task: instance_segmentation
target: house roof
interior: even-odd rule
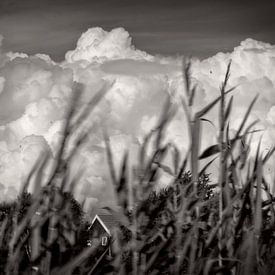
[[[108,229],[111,229],[115,227],[118,223],[114,218],[112,215],[108,215],[107,214],[103,215],[98,215],[104,223]]]
[[[104,209],[99,209],[92,222],[92,224],[89,229],[91,228],[95,221],[96,220],[98,220],[105,230],[110,234],[111,230],[116,226],[117,226],[118,222],[116,218],[108,211]]]

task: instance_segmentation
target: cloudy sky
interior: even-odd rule
[[[47,53],[55,60],[59,61],[63,59],[66,51],[73,48],[80,34],[90,27],[100,26],[108,31],[117,27],[123,27],[130,32],[136,46],[138,48],[154,54],[162,54],[169,55],[178,53],[192,55],[203,58],[211,56],[219,51],[228,52],[241,41],[248,37],[275,44],[275,1],[241,0],[224,1],[220,0],[138,0],[47,0],[0,0],[0,32],[5,38],[4,49],[23,52],[30,54],[39,53]]]
[[[95,111],[90,121],[94,126],[88,147],[78,152],[72,169],[77,171],[78,163],[85,164],[86,171],[77,188],[79,196],[88,196],[91,203],[109,204],[113,199],[105,150],[100,127],[108,129],[112,149],[118,166],[125,149],[131,149],[132,164],[144,138],[156,125],[166,98],[170,96],[176,107],[185,93],[181,69],[182,57],[192,55],[192,83],[197,86],[197,95],[195,99],[195,108],[200,108],[218,96],[228,62],[232,59],[232,68],[229,86],[237,86],[234,95],[234,107],[231,120],[231,133],[236,130],[250,101],[258,94],[259,98],[249,120],[259,120],[257,127],[264,131],[252,137],[252,155],[262,134],[264,151],[275,145],[275,28],[274,3],[266,1],[161,1],[129,1],[104,0],[98,1],[74,0],[0,0],[0,200],[14,198],[23,180],[41,153],[48,152],[53,161],[65,121],[66,109],[75,90],[75,85],[82,84],[84,94],[79,107],[84,107],[93,96],[104,88],[109,87],[109,91]],[[174,143],[184,155],[190,143],[183,111],[179,108],[168,129],[165,141]],[[217,142],[217,109],[207,116],[215,126],[208,123],[203,126],[204,135],[201,146],[201,150]],[[271,161],[265,174],[273,177],[275,160]],[[159,184],[165,184],[172,179],[163,174]]]

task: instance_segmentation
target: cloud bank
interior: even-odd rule
[[[65,111],[77,81],[84,86],[84,95],[81,103],[84,107],[91,97],[105,85],[113,83],[110,90],[96,109],[93,118],[96,124],[106,127],[110,136],[111,145],[118,164],[125,150],[131,148],[133,159],[143,138],[156,124],[168,94],[172,96],[172,100],[177,103],[178,99],[184,94],[184,86],[181,69],[181,57],[171,57],[153,56],[135,48],[128,32],[121,27],[108,32],[98,27],[90,29],[81,35],[74,50],[68,51],[63,62],[56,64],[48,56],[41,54],[30,56],[19,53],[5,52],[1,50],[1,36],[0,41],[0,185],[2,199],[15,197],[19,184],[26,175],[41,152],[51,152],[53,160],[56,146],[65,117]],[[234,107],[231,125],[232,131],[236,129],[249,103],[255,95],[259,93],[259,99],[252,113],[251,119],[259,119],[258,127],[264,129],[263,138],[264,150],[275,145],[275,80],[274,76],[275,60],[275,46],[251,39],[246,39],[230,53],[219,53],[205,60],[192,59],[192,80],[198,87],[195,101],[198,108],[209,102],[219,94],[219,88],[223,79],[228,62],[232,59],[232,67],[230,79],[230,86],[237,86],[234,96]],[[90,145],[79,153],[75,162],[75,168],[80,163],[85,163],[86,169],[85,175],[77,186],[79,196],[88,196],[93,203],[109,204],[113,201],[105,152],[100,130],[95,126],[90,138]],[[183,113],[179,111],[169,126],[165,140],[174,142],[184,154],[188,146],[188,140]],[[216,142],[216,131],[213,125],[204,124],[205,135],[202,144],[202,149]],[[217,115],[213,112],[208,117],[217,126]],[[261,135],[256,134],[253,141],[254,148]]]

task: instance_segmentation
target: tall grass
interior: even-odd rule
[[[174,145],[162,143],[164,132],[173,115],[173,107],[168,103],[158,127],[147,136],[141,149],[141,155],[139,167],[134,167],[138,174],[131,173],[132,177],[128,179],[126,171],[133,168],[127,166],[126,158],[123,162],[119,178],[113,178],[113,182],[117,191],[118,203],[121,207],[121,224],[127,227],[132,232],[131,241],[123,242],[123,236],[119,236],[117,259],[115,263],[115,272],[121,274],[216,274],[273,274],[275,271],[273,262],[274,258],[274,237],[274,198],[266,182],[263,172],[263,167],[273,153],[274,148],[263,157],[259,146],[257,154],[254,160],[248,158],[250,136],[257,131],[255,121],[248,125],[248,119],[256,99],[249,104],[242,121],[233,138],[229,138],[230,118],[233,102],[232,95],[228,100],[228,95],[233,92],[235,88],[227,88],[230,80],[230,64],[228,65],[224,80],[220,89],[220,96],[199,111],[195,112],[196,89],[191,82],[191,64],[187,62],[184,66],[183,74],[185,85],[185,93],[182,97],[182,104],[188,123],[189,140],[191,145],[186,155],[183,156],[183,163],[179,165],[180,153]],[[205,120],[204,116],[219,104],[219,128],[217,144],[212,145],[201,154],[200,142],[204,135],[200,124]],[[219,160],[217,171],[219,175],[217,193],[205,201],[199,194],[198,186],[200,177],[204,174],[217,156]],[[173,200],[167,196],[162,205],[153,202],[149,203],[152,190],[157,186],[159,169],[173,176],[175,180],[172,188]],[[155,150],[149,158],[145,158],[147,142],[155,137]],[[174,155],[174,167],[163,166],[162,162],[168,151]],[[190,179],[185,185],[179,184],[187,167],[190,167]],[[132,264],[127,266],[121,257],[121,251],[127,252],[132,259]],[[205,158],[210,159],[206,165],[200,169],[200,161]],[[156,216],[162,216],[162,222],[151,225]],[[111,171],[113,166],[110,148],[107,143]],[[136,206],[126,215],[130,202]],[[269,199],[264,201],[265,194]],[[129,185],[134,191],[129,191]]]
[[[75,248],[79,239],[79,226],[73,223],[71,205],[64,195],[65,190],[73,191],[79,179],[75,178],[69,182],[70,163],[79,149],[87,140],[89,129],[81,126],[104,95],[107,89],[96,95],[84,110],[77,112],[76,108],[77,96],[69,110],[62,140],[57,155],[58,160],[49,177],[45,180],[41,174],[49,162],[47,155],[37,163],[23,187],[19,203],[15,205],[14,215],[5,215],[0,222],[0,248],[8,251],[1,274],[195,274],[275,274],[274,197],[264,175],[264,166],[273,154],[274,149],[263,155],[259,144],[255,159],[249,158],[251,136],[256,130],[256,122],[247,123],[256,98],[249,104],[242,121],[233,138],[229,136],[233,98],[232,93],[235,88],[227,88],[230,81],[230,63],[228,67],[218,97],[200,110],[196,112],[196,89],[191,80],[191,62],[184,62],[183,75],[185,86],[182,96],[181,105],[187,120],[187,129],[190,143],[190,147],[185,155],[173,144],[164,142],[166,129],[177,111],[169,99],[164,107],[158,126],[146,136],[139,152],[138,166],[132,167],[129,161],[129,152],[125,152],[120,168],[116,171],[111,147],[106,132],[104,136],[111,177],[119,211],[107,208],[116,218],[118,224],[112,233],[112,257],[107,257],[98,244],[88,247]],[[212,145],[201,153],[201,141],[204,137],[202,125],[208,112],[216,110],[218,106],[219,123],[217,143]],[[21,201],[32,179],[36,182],[33,198],[19,219],[19,214],[22,207]],[[173,179],[173,184],[161,191],[157,191],[161,173],[168,173]],[[216,185],[210,186],[208,169],[214,161],[218,163],[217,173],[219,177]],[[58,256],[65,252],[70,252],[66,259],[54,264],[56,246],[59,250]],[[30,248],[28,257],[23,270],[21,260],[25,255],[25,246]],[[174,157],[170,167],[163,164],[168,153]],[[153,152],[149,154],[148,147],[153,144]],[[202,161],[206,159],[206,164],[202,167]]]

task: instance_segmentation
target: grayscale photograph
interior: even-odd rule
[[[263,0],[28,0],[0,0],[0,275],[237,275],[275,275],[275,1]]]

